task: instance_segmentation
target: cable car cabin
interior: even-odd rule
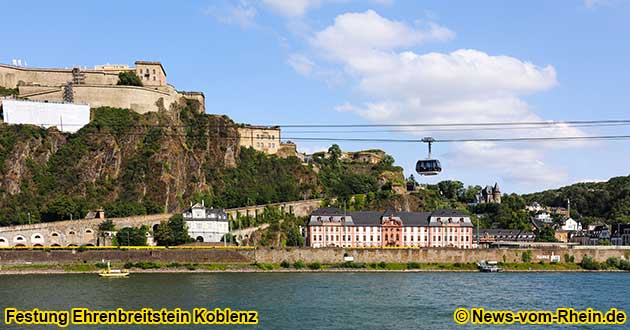
[[[417,161],[416,166],[416,171],[421,175],[429,176],[430,175],[436,175],[440,173],[442,169],[439,160],[431,159],[427,159],[425,160],[421,160]]]

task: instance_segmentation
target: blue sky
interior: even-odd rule
[[[113,1],[109,2],[75,1],[55,2],[41,1],[3,3],[5,33],[0,55],[0,63],[22,58],[30,67],[65,67],[156,60],[165,64],[169,82],[182,90],[200,90],[205,93],[207,112],[227,114],[236,121],[257,124],[334,124],[480,122],[534,120],[627,119],[630,87],[630,0],[499,1],[305,0],[252,0],[218,1]],[[528,192],[588,180],[600,180],[629,173],[630,142],[608,142],[536,144],[502,143],[435,144],[433,154],[441,159],[445,172],[434,178],[420,178],[423,183],[455,178],[469,184],[492,184],[497,180],[505,192]],[[384,132],[381,128],[360,134],[328,133],[336,137],[417,138],[427,135],[445,138],[628,134],[628,127],[575,129],[561,126],[545,130],[470,132]],[[427,156],[424,145],[381,143],[340,143],[344,151],[378,147],[392,154],[409,176],[417,159]],[[298,149],[309,152],[329,147],[329,142],[298,142]],[[318,136],[288,128],[282,134],[286,137]]]

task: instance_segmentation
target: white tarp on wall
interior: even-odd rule
[[[4,122],[10,124],[30,124],[45,127],[55,126],[61,131],[74,133],[90,122],[90,105],[62,103],[51,103],[20,100],[2,99],[3,117]]]

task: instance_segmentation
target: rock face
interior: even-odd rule
[[[23,125],[11,126],[0,123],[0,203],[2,222],[16,222],[8,218],[28,209],[29,213],[43,210],[43,206],[62,195],[67,196],[86,204],[84,208],[99,207],[111,202],[122,200],[170,211],[180,209],[194,193],[212,191],[213,183],[208,181],[207,170],[220,171],[235,167],[239,152],[238,135],[234,123],[226,116],[208,115],[202,114],[184,104],[179,108],[141,115],[125,109],[103,108],[93,109],[93,121],[74,135],[63,134],[54,128],[46,129]]]

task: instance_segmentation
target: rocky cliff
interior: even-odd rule
[[[264,186],[256,176],[271,180],[264,187],[272,192],[264,196],[266,202],[273,202],[283,198],[299,199],[317,185],[317,177],[296,159],[279,159],[249,151],[241,155],[235,123],[226,116],[200,114],[191,103],[174,109],[141,115],[125,109],[107,108],[93,109],[92,122],[75,134],[64,134],[53,128],[45,129],[24,125],[10,126],[0,122],[0,225],[59,219],[84,216],[88,211],[98,208],[106,208],[110,215],[139,214],[181,210],[192,199],[204,199],[218,206],[231,207],[243,203],[241,196],[234,196],[240,184],[249,187]],[[250,203],[261,202],[256,197],[261,193],[253,190]],[[277,187],[278,183],[292,188]]]

